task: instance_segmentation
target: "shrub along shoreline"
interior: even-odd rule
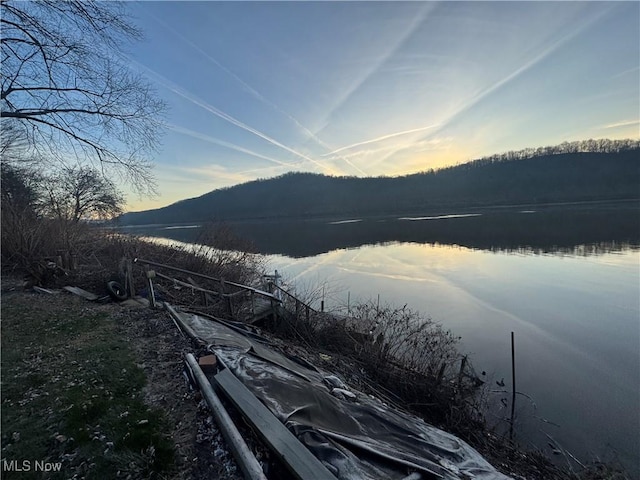
[[[456,349],[456,338],[436,324],[405,307],[399,308],[362,303],[354,306],[349,321],[336,321],[292,315],[282,315],[278,322],[266,321],[261,327],[284,343],[303,345],[310,351],[339,357],[347,368],[342,372],[346,377],[353,368],[366,373],[366,382],[356,385],[367,393],[385,394],[387,399],[421,416],[425,421],[456,435],[474,447],[500,470],[507,474],[533,479],[629,479],[621,470],[597,463],[575,471],[570,468],[556,466],[540,452],[526,452],[508,440],[491,434],[483,414],[482,383],[465,358]],[[238,283],[255,284],[260,281],[263,273],[259,256],[248,253],[251,246],[236,239],[228,229],[218,226],[207,229],[199,242],[203,247],[178,248],[88,228],[78,237],[68,258],[75,258],[74,270],[54,266],[58,255],[34,259],[24,269],[28,276],[27,286],[34,284],[51,288],[74,285],[99,294],[105,293],[106,281],[120,278],[118,266],[122,258],[144,258]],[[223,307],[214,302],[206,308],[200,305],[201,296],[185,289],[177,290],[168,285],[160,291],[170,302],[201,310],[205,313],[220,314]],[[141,269],[135,282],[138,291],[144,288],[144,273]],[[3,261],[3,269],[11,266]],[[372,392],[366,392],[369,385]]]

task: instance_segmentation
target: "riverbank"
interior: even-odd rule
[[[52,396],[59,397],[53,371],[78,371],[90,385],[96,378],[97,367],[83,373],[73,362],[79,363],[77,352],[68,338],[79,333],[83,341],[95,341],[92,345],[97,349],[107,336],[115,341],[117,357],[104,357],[101,364],[102,372],[127,370],[139,374],[131,362],[137,365],[147,379],[146,387],[155,390],[155,394],[139,393],[147,391],[139,389],[135,395],[160,412],[154,423],[159,439],[171,439],[175,454],[173,463],[158,464],[140,459],[140,467],[157,469],[145,471],[176,478],[205,478],[200,470],[187,461],[198,448],[197,422],[192,420],[197,414],[197,404],[194,413],[193,400],[198,395],[189,391],[182,377],[181,366],[184,350],[191,348],[180,336],[165,313],[146,309],[136,310],[114,304],[96,305],[63,293],[57,295],[37,294],[28,291],[22,292],[14,280],[13,286],[3,278],[3,343],[3,380],[6,374],[17,380],[25,378],[31,379],[33,372],[8,370],[10,363],[19,364],[32,357],[4,357],[13,348],[33,357],[32,347],[36,352],[35,357],[53,364],[52,371],[42,370],[35,399],[44,403],[38,410],[48,410]],[[541,455],[522,452],[515,447],[484,432],[480,423],[467,430],[466,440],[490,460],[498,469],[517,478],[579,478],[579,476],[554,466]],[[97,260],[92,267],[86,264],[77,272],[69,276],[52,280],[49,286],[56,287],[68,283],[102,294],[106,275],[112,270],[107,265],[116,265],[120,256],[102,256],[100,252],[122,253],[122,249],[94,248]],[[38,428],[32,428],[29,435],[21,434],[11,422],[6,427],[4,422],[35,421],[30,405],[33,400],[19,405],[30,389],[26,386],[13,394],[10,401],[18,405],[17,410],[7,412],[3,408],[3,460],[7,444],[15,445],[30,436],[39,438]],[[93,464],[97,450],[60,450],[55,442],[44,443],[41,453],[52,458],[60,452],[64,455],[74,455],[78,463],[69,463],[74,469]],[[350,359],[331,354],[339,373],[347,379],[357,366]],[[280,340],[283,348],[294,349],[296,353],[314,358],[330,352],[302,349],[298,342]],[[197,464],[226,469],[224,461],[205,454]],[[593,477],[596,468],[589,473],[583,471],[582,478],[617,478],[611,472]],[[145,256],[152,254],[145,245],[134,245],[132,241],[125,250],[140,252],[146,248]],[[54,416],[40,419],[55,426],[68,421]],[[28,311],[38,311],[31,322],[24,322],[20,318]],[[121,420],[107,416],[98,423],[103,427]],[[147,478],[138,471],[125,473],[122,478]],[[91,396],[100,394],[90,390],[79,402],[93,402]],[[129,366],[120,367],[118,360],[132,354]],[[106,438],[105,430],[100,430],[96,442],[100,442],[101,435],[105,435],[104,442],[115,442]],[[39,345],[41,338],[50,338],[51,344]],[[205,446],[209,453],[217,451],[205,440]],[[75,438],[67,432],[57,431],[58,435]],[[135,424],[127,424],[130,429],[146,418],[139,418]],[[106,329],[93,334],[98,324]],[[154,252],[159,256],[167,255],[166,250]],[[17,432],[18,441],[13,441],[13,432]],[[91,357],[81,359],[91,365]],[[121,355],[126,344],[128,354]],[[146,449],[152,446],[156,450],[156,444],[147,444]],[[157,345],[158,341],[165,342],[165,346]],[[217,472],[217,478],[227,478]],[[174,260],[181,255],[173,253]],[[189,406],[189,394],[193,396]],[[179,409],[188,408],[191,413]],[[59,319],[52,324],[51,318]],[[363,384],[355,387],[365,389]],[[157,447],[161,451],[161,443]]]
[[[191,350],[191,346],[162,312],[122,306],[116,303],[96,304],[68,293],[46,294],[21,289],[21,278],[2,276],[2,437],[1,460],[2,478],[11,479],[113,478],[132,479],[172,478],[177,480],[218,478],[224,480],[238,480],[242,478],[198,392],[190,388],[182,374],[184,353]],[[38,470],[38,464],[50,471]]]

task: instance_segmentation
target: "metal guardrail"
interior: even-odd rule
[[[281,300],[271,293],[250,286],[237,283],[218,278],[212,277],[188,270],[143,259],[135,258],[132,262],[156,267],[158,268],[162,268],[186,274],[213,281],[218,282],[222,285],[227,285],[245,290],[277,302],[281,302]],[[216,293],[225,293],[223,292],[213,292]]]
[[[307,322],[312,314],[315,315],[322,313],[305,303],[299,299],[297,297],[280,286],[272,282],[269,283],[271,288],[274,288],[281,292],[291,299],[295,302],[295,314],[297,318],[301,318],[301,311],[304,310]],[[281,300],[283,303],[285,302]]]
[[[250,297],[251,315],[255,318],[260,302],[255,298],[262,299],[263,305],[266,301],[275,315],[276,305],[281,304],[282,300],[278,296],[260,289],[246,285],[228,281],[177,267],[139,258],[134,258],[133,263],[144,265],[147,269],[151,266],[159,269],[163,269],[184,274],[189,276],[188,283],[156,271],[152,272],[147,271],[147,279],[151,296],[151,303],[153,307],[155,303],[152,278],[156,277],[161,278],[202,293],[206,305],[210,295],[214,295],[221,299],[226,299],[230,317],[235,319],[238,312],[235,311],[233,299],[237,296],[248,293]],[[201,287],[190,277],[195,277],[219,283],[220,287],[219,291],[207,289]],[[227,292],[229,286],[237,290],[232,292]]]
[[[152,277],[156,276],[202,293],[203,296],[214,295],[220,298],[226,298],[229,302],[230,316],[235,317],[231,303],[232,298],[243,292],[250,294],[252,315],[255,316],[257,306],[256,297],[261,298],[269,302],[275,315],[275,306],[279,304],[285,305],[289,299],[295,306],[295,314],[297,318],[306,317],[307,321],[313,316],[324,314],[301,300],[272,280],[267,283],[269,291],[238,283],[228,281],[185,269],[140,258],[134,258],[133,263],[167,270],[215,282],[221,286],[219,291],[203,288],[197,285],[190,277],[188,283],[156,271],[153,276],[147,275],[147,280],[150,284],[150,290],[153,291]],[[240,290],[230,293],[226,291],[227,287],[232,287]]]

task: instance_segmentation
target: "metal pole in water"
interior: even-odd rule
[[[513,436],[514,416],[515,410],[516,388],[515,361],[514,332],[511,332],[511,353],[512,375],[512,398],[511,407],[510,434],[510,438],[514,437]]]

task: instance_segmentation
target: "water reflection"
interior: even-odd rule
[[[294,285],[326,282],[325,306],[330,309],[344,309],[357,298],[374,299],[379,294],[382,303],[406,304],[426,314],[462,338],[461,351],[469,354],[477,370],[487,372],[493,390],[510,390],[510,331],[515,332],[518,390],[529,396],[520,398],[516,406],[518,441],[548,451],[548,435],[580,459],[615,458],[637,473],[640,468],[636,453],[640,447],[640,426],[636,411],[640,400],[640,330],[637,325],[640,314],[640,249],[604,253],[600,250],[576,248],[581,256],[500,254],[462,247],[408,243],[394,243],[334,251],[314,257],[296,258],[275,255],[269,256],[269,263]],[[492,397],[497,408],[493,413],[499,416],[509,415],[499,400],[506,396],[494,391]],[[494,382],[506,378],[506,387],[500,389]]]
[[[313,219],[227,222],[237,235],[253,242],[258,252],[265,254],[280,254],[297,258],[313,256],[339,249],[355,248],[364,245],[402,243],[406,242],[435,245],[457,245],[476,250],[522,254],[553,254],[585,256],[602,254],[636,248],[640,245],[640,211],[636,202],[611,205],[601,205],[597,208],[580,206],[566,207],[551,207],[533,210],[511,209],[496,209],[480,213],[453,213],[420,217],[393,217],[345,219]],[[197,241],[199,229],[192,225],[180,227],[153,226],[125,228],[127,232],[166,237],[185,242]]]

